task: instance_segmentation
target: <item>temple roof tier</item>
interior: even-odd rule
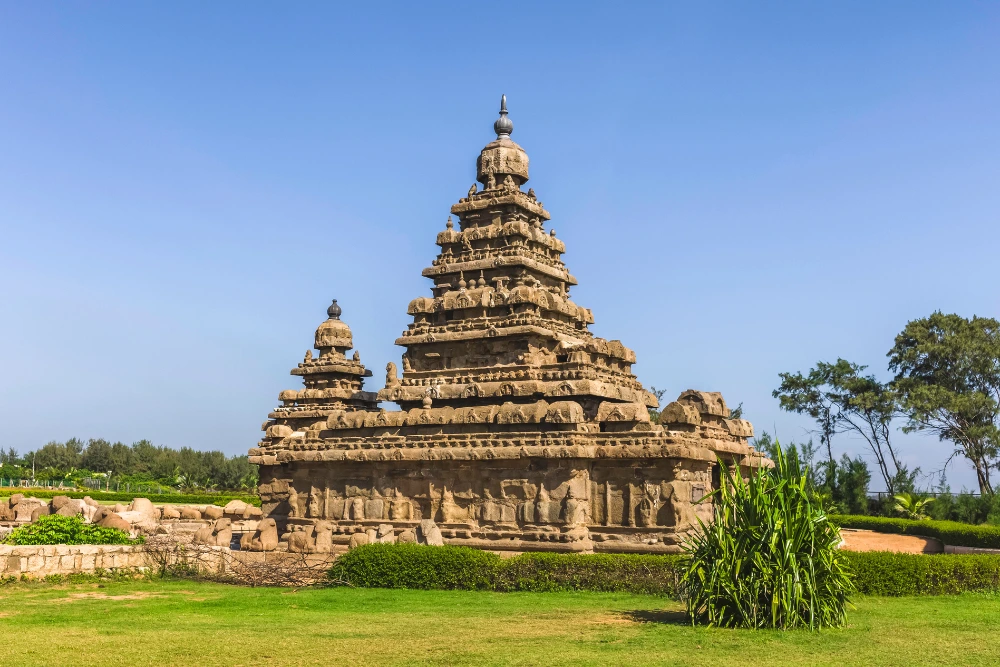
[[[539,224],[534,225],[529,221],[512,221],[477,227],[472,227],[459,231],[449,228],[437,234],[436,244],[443,247],[448,244],[461,244],[467,241],[502,239],[517,236],[546,247],[559,254],[564,253],[566,248],[564,242],[556,238],[554,233],[545,231]]]

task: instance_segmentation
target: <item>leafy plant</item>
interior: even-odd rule
[[[721,487],[713,492],[716,516],[710,525],[702,527],[684,546],[690,561],[682,581],[688,613],[692,621],[725,627],[772,628],[818,628],[844,625],[849,594],[855,590],[841,551],[839,530],[813,501],[800,466],[785,456],[779,445],[776,449],[773,470],[761,467],[751,472],[745,481],[738,471],[727,469]]]
[[[59,544],[70,545],[90,544],[103,545],[124,545],[139,544],[143,542],[143,537],[132,539],[127,532],[112,528],[102,527],[92,524],[86,524],[78,517],[70,517],[58,515],[40,516],[36,522],[14,529],[3,542],[13,545],[55,545]]]
[[[902,514],[907,518],[913,520],[928,519],[927,511],[928,505],[934,502],[934,499],[929,497],[923,497],[917,494],[909,493],[901,493],[893,496],[895,501],[894,510]]]

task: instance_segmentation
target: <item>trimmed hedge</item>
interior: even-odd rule
[[[505,559],[495,554],[465,547],[434,547],[412,544],[374,544],[356,548],[338,558],[328,574],[332,582],[367,588],[390,588],[550,592],[569,591],[620,592],[679,597],[679,580],[685,565],[685,556],[658,555],[526,553]],[[879,552],[843,552],[859,594],[885,596],[953,594],[970,591],[1000,591],[1000,555],[932,555]]]
[[[949,545],[985,548],[1000,548],[1000,526],[976,525],[948,521],[914,520],[854,515],[831,515],[830,519],[839,526],[846,528],[864,529],[878,532],[910,535],[936,538]]]
[[[955,554],[908,554],[885,552],[844,552],[860,592],[867,595],[882,596],[906,596],[952,594],[973,591],[1000,591],[1000,556],[988,554],[959,555]]]
[[[461,590],[492,590],[496,571],[501,567],[501,558],[493,553],[470,548],[453,546],[435,547],[413,544],[372,544],[356,548],[337,558],[328,575],[331,579],[355,586],[369,588],[389,588]]]
[[[529,552],[502,561],[496,575],[494,590],[546,592],[568,591],[625,592],[633,593],[676,596],[679,582],[685,563],[685,557],[678,555],[674,556],[621,554],[568,554]]]
[[[204,504],[211,504],[224,505],[235,498],[259,507],[261,503],[259,496],[246,494],[150,494],[115,492],[61,490],[44,490],[9,488],[0,489],[0,498],[8,498],[12,495],[20,493],[28,497],[34,497],[42,499],[50,499],[56,496],[66,496],[70,498],[79,499],[89,496],[96,501],[130,502],[135,498],[139,497],[146,498],[155,503]]]

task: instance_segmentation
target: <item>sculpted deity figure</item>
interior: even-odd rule
[[[313,360],[313,354],[311,349],[306,351],[304,358],[304,363],[307,363]]]
[[[475,183],[473,183],[468,192],[468,198],[470,199],[475,195],[477,191],[477,187]]]
[[[314,486],[310,491],[307,504],[307,517],[314,518],[320,518],[321,514],[320,503],[320,492]]]
[[[359,522],[365,518],[364,505],[364,498],[360,496],[354,496],[346,501],[345,508],[345,519],[352,519]],[[349,507],[349,513],[347,510]]]
[[[398,385],[400,381],[397,375],[397,368],[394,362],[389,362],[386,366],[386,374],[385,387],[392,387]]]
[[[643,485],[643,496],[640,500],[636,508],[637,515],[636,520],[637,525],[641,527],[651,527],[656,525],[657,521],[657,512],[659,504],[659,489],[655,487],[655,494],[648,483]]]
[[[540,484],[538,494],[535,503],[535,523],[551,523],[551,519],[553,503],[547,490],[545,489],[544,484]]]
[[[448,487],[443,487],[442,493],[441,508],[443,523],[455,523],[462,521],[461,510],[455,501],[453,493],[446,488]]]
[[[288,497],[287,501],[289,507],[288,512],[288,516],[292,518],[297,517],[299,512],[298,505],[298,494],[294,487],[289,486]]]
[[[413,370],[411,362],[408,356],[404,354],[402,357],[402,361],[404,372],[409,372]]]
[[[395,521],[402,520],[410,520],[412,517],[412,506],[409,500],[396,488],[394,496],[390,502],[390,519]]]
[[[512,191],[518,188],[517,187],[512,176],[508,174],[505,178],[503,182],[504,190],[508,191]]]
[[[676,465],[674,471],[674,478],[668,485],[670,489],[669,500],[674,521],[674,526],[677,531],[686,530],[696,524],[696,517],[692,501],[692,485],[689,471],[683,469],[681,465]]]
[[[564,522],[568,525],[586,525],[589,521],[589,504],[586,500],[579,497],[577,492],[571,483],[563,503],[563,514]]]
[[[356,349],[352,357],[353,361],[358,362],[360,362],[360,353]]]

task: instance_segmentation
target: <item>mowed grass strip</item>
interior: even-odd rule
[[[1000,665],[1000,643],[995,636],[1000,615],[1000,596],[980,594],[910,598],[859,598],[845,629],[813,633],[692,628],[684,622],[680,605],[659,597],[592,593],[508,593],[358,589],[255,589],[185,581],[166,580],[99,584],[16,584],[0,587],[0,662],[4,665],[258,665],[363,664],[536,665],[588,664],[809,665]]]

